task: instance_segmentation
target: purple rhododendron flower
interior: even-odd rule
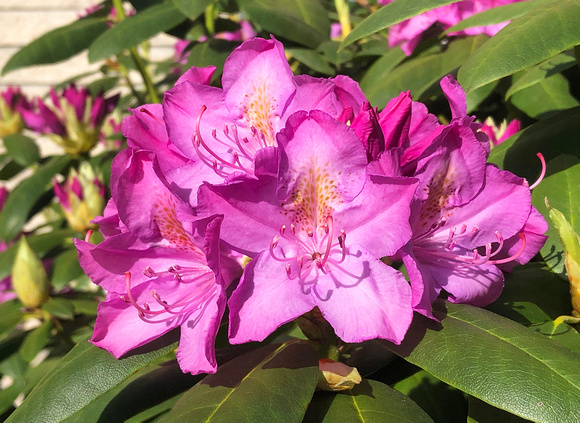
[[[278,136],[281,166],[278,178],[264,177],[259,180],[219,187],[206,185],[201,188],[198,209],[200,213],[212,214],[220,210],[224,215],[222,239],[234,248],[255,256],[246,267],[239,285],[230,298],[230,340],[235,343],[262,340],[279,326],[317,307],[343,341],[356,342],[379,337],[400,344],[412,319],[410,288],[401,273],[381,262],[380,258],[394,253],[410,238],[409,203],[415,190],[415,181],[410,178],[373,178],[366,175],[366,153],[353,130],[324,112],[314,110],[309,113],[299,111],[289,118],[286,127]]]
[[[92,342],[109,351],[117,358],[177,327],[181,327],[181,340],[177,355],[182,371],[191,373],[212,372],[216,370],[214,346],[215,338],[225,306],[225,284],[220,274],[219,229],[221,217],[213,216],[203,220],[197,219],[190,208],[171,193],[163,183],[154,167],[151,152],[134,152],[129,148],[118,155],[113,164],[112,192],[115,203],[110,204],[105,218],[100,221],[108,235],[105,241],[96,246],[80,240],[76,242],[82,267],[92,280],[107,291],[106,300],[100,304]]]
[[[443,6],[436,8],[392,26],[389,28],[389,45],[393,47],[400,45],[404,53],[409,56],[421,41],[429,37],[447,29],[465,19],[473,15],[495,7],[518,2],[526,0],[463,0],[452,4]],[[510,22],[471,28],[451,33],[449,35],[470,35],[485,34],[492,36]],[[394,0],[379,0],[379,3],[384,5],[392,2]]]
[[[521,127],[521,122],[517,119],[512,120],[508,123],[504,121],[498,126],[491,117],[484,121],[480,129],[483,132],[488,136],[492,145],[496,146],[500,144],[516,133],[520,131]]]

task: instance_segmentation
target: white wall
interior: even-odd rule
[[[12,55],[20,48],[45,33],[53,29],[73,22],[84,9],[98,2],[94,0],[0,0],[0,69],[4,66]],[[71,77],[99,67],[99,64],[89,64],[85,52],[59,64],[36,66],[17,70],[0,77],[0,90],[4,90],[9,85],[21,86],[24,92],[29,96],[46,94],[50,86]],[[159,36],[152,41],[151,56],[154,60],[169,57],[173,54],[174,37]]]

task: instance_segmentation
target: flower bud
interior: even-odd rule
[[[554,226],[558,233],[563,245],[565,252],[565,265],[570,284],[571,299],[573,308],[572,315],[576,317],[580,317],[580,236],[574,230],[561,212],[556,209],[550,207],[546,198],[546,205],[549,211],[549,216]]]
[[[96,217],[102,214],[105,206],[104,184],[101,178],[97,176],[89,163],[83,161],[78,172],[72,169],[66,181],[61,185],[54,181],[54,187],[55,193],[70,226],[81,233],[94,228],[97,226],[90,222]]]
[[[25,236],[20,238],[14,263],[12,270],[12,281],[13,287],[18,297],[25,307],[30,308],[37,308],[48,300],[49,282],[46,272],[42,263],[35,253],[30,247]]]
[[[8,87],[9,88],[0,94],[0,138],[16,133],[19,133],[24,127],[24,123],[21,115],[19,109],[29,107],[29,104],[18,88]]]
[[[341,391],[351,389],[362,381],[360,374],[356,368],[348,366],[344,363],[335,361],[330,359],[325,358],[319,360],[319,368],[317,389],[328,391]]]

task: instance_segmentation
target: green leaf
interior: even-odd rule
[[[51,335],[51,331],[53,326],[52,321],[47,320],[40,326],[29,332],[20,348],[20,353],[23,359],[29,362],[33,360],[36,356],[46,345],[50,339]]]
[[[70,230],[59,230],[39,235],[31,235],[26,238],[33,251],[35,251],[38,256],[43,257],[51,250],[60,245],[64,242],[69,240],[73,236],[78,235],[77,232]],[[17,245],[13,244],[6,250],[0,253],[0,278],[4,278],[10,274],[16,253]]]
[[[492,149],[488,161],[497,165],[501,168],[511,171],[519,176],[527,178],[531,182],[535,181],[540,173],[541,166],[536,154],[541,151],[547,162],[563,153],[580,157],[580,142],[574,142],[580,132],[580,106],[576,108],[561,112],[551,117],[531,125],[508,139],[498,146]]]
[[[473,15],[467,18],[462,20],[448,29],[443,34],[445,35],[451,33],[458,32],[468,28],[498,24],[512,20],[527,13],[537,7],[542,6],[553,1],[553,0],[530,0],[522,2],[513,3],[495,7]]]
[[[247,422],[294,422],[301,421],[316,386],[318,370],[318,362],[315,351],[311,346],[301,341],[293,341],[280,345],[268,345],[240,356],[219,367],[216,374],[208,376],[182,396],[171,412],[160,420],[165,423],[191,421],[222,422],[242,421]]]
[[[35,204],[45,192],[50,184],[52,177],[56,174],[64,170],[70,162],[71,158],[67,156],[55,156],[37,170],[34,174],[27,179],[23,181],[12,191],[8,197],[4,207],[0,213],[0,239],[8,241],[12,240],[22,229],[28,218],[28,214],[33,210]]]
[[[285,50],[285,52],[304,64],[317,72],[322,73],[328,75],[335,75],[336,71],[331,67],[325,57],[319,53],[313,50],[309,49],[290,48]]]
[[[68,299],[64,298],[55,297],[51,297],[42,307],[43,310],[60,319],[67,320],[74,320],[74,306]]]
[[[177,344],[172,344],[150,352],[139,352],[121,359],[117,360],[108,352],[93,345],[87,341],[83,341],[70,351],[61,361],[52,372],[47,375],[34,389],[18,409],[8,418],[7,422],[41,421],[45,422],[54,421],[62,421],[88,406],[100,397],[123,382],[135,372],[174,349]]]
[[[9,156],[13,158],[15,162],[24,167],[30,166],[38,162],[40,158],[40,152],[36,142],[32,139],[21,134],[11,134],[3,138],[4,145]]]
[[[495,423],[499,422],[504,423],[523,423],[528,421],[512,414],[496,408],[474,397],[469,397],[469,415],[467,421],[469,423]]]
[[[171,0],[174,5],[179,9],[181,13],[188,17],[191,20],[196,20],[212,2],[212,0],[198,0],[194,1],[188,0]]]
[[[11,300],[0,303],[0,316],[3,316],[0,320],[0,335],[3,335],[4,333],[12,331],[15,327],[20,321],[22,319],[23,315],[21,311],[23,305],[17,300]],[[10,273],[10,269],[8,269],[8,273]]]
[[[232,51],[238,44],[230,41],[218,39],[213,39],[206,42],[196,44],[190,51],[190,55],[185,66],[186,69],[192,66],[202,67],[209,66],[216,66],[216,71],[214,74],[212,79],[219,78],[222,72],[225,61]]]
[[[512,104],[529,116],[538,119],[542,119],[551,116],[560,111],[576,107],[580,104],[570,93],[570,85],[567,79],[559,73],[550,76],[533,85],[515,92],[510,99]]]
[[[396,47],[383,55],[373,63],[361,79],[360,86],[363,91],[372,105],[377,106],[381,108],[385,106],[390,98],[384,95],[382,85],[388,85],[388,74],[407,57],[400,48]]]
[[[81,19],[63,27],[58,28],[47,33],[36,39],[15,53],[7,62],[2,71],[2,76],[17,69],[34,65],[55,63],[69,58],[86,49],[93,41],[97,37],[109,28],[104,18],[87,18]]]
[[[550,76],[563,71],[576,64],[575,56],[571,50],[557,55],[526,70],[524,74],[514,82],[512,84],[505,94],[505,98],[508,99],[515,93],[525,88],[535,85]],[[513,3],[516,4],[524,4],[522,3]]]
[[[464,422],[467,416],[467,405],[464,397],[464,393],[446,384],[423,370],[419,369],[420,370],[394,384],[393,388],[409,397],[431,416],[437,422],[451,421]],[[409,366],[412,364],[405,363]],[[404,366],[398,365],[399,368]]]
[[[544,216],[549,223],[550,221],[544,199],[547,198],[550,205],[560,211],[568,221],[576,233],[580,233],[580,218],[578,214],[580,207],[580,191],[578,187],[580,179],[580,160],[576,156],[562,155],[547,163],[547,175],[542,181],[532,192],[532,203]],[[562,275],[565,273],[564,264],[564,249],[559,235],[553,225],[549,225],[547,241],[540,252],[546,263],[553,271]]]
[[[471,114],[494,90],[498,84],[499,81],[495,81],[491,83],[470,92],[466,94],[467,114]]]
[[[6,161],[3,160],[2,167],[0,171],[0,179],[5,181],[10,179],[15,176],[19,173],[25,169],[14,160],[10,160]]]
[[[440,53],[422,56],[406,62],[386,74],[382,80],[376,81],[370,92],[370,100],[380,108],[385,106],[390,99],[398,96],[400,92],[410,90],[414,99],[418,99],[435,85],[439,91],[438,86],[440,79],[460,66],[463,61],[485,42],[486,36],[462,38],[452,42],[446,50]]]
[[[356,26],[353,30],[343,41],[339,49],[340,50],[357,40],[382,30],[390,26],[435,8],[456,2],[458,0],[397,0],[380,8]]]
[[[327,12],[318,0],[237,0],[238,5],[250,19],[262,27],[265,31],[315,49],[321,42],[329,40],[330,32],[330,23]]]
[[[89,47],[88,57],[90,62],[94,62],[105,59],[151,38],[161,32],[166,31],[182,23],[186,18],[172,2],[167,2],[152,6],[145,10],[120,22],[96,39]]]
[[[431,418],[415,403],[408,397],[394,389],[380,382],[372,380],[365,380],[351,390],[339,393],[319,392],[314,396],[303,422],[349,422],[373,423],[392,422],[411,423],[434,422]]]
[[[574,421],[580,413],[580,374],[577,370],[580,365],[580,356],[565,347],[510,320],[474,306],[438,301],[434,304],[434,314],[442,323],[437,324],[424,318],[415,319],[402,345],[395,345],[384,341],[385,346],[410,362],[426,370],[439,379],[496,407],[528,419],[541,422]]]
[[[78,259],[78,253],[76,248],[71,248],[59,254],[52,263],[51,269],[52,271],[50,279],[54,287],[58,292],[72,281],[82,276],[84,272],[80,266]]]
[[[464,90],[468,92],[545,60],[580,43],[580,27],[577,23],[580,19],[580,3],[576,0],[556,0],[542,7],[538,7],[526,14],[514,20],[489,40],[463,64],[458,74],[458,79]]]

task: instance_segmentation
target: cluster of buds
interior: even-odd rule
[[[94,218],[102,213],[105,205],[105,187],[101,177],[97,176],[89,163],[83,162],[78,171],[72,169],[66,181],[61,185],[55,180],[53,184],[55,193],[69,224],[73,229],[83,232],[96,226],[91,222]]]
[[[24,127],[24,123],[22,119],[20,111],[30,109],[30,104],[21,92],[19,88],[13,87],[8,87],[4,92],[0,93],[0,138],[4,137],[8,135],[20,132]]]
[[[77,155],[86,153],[96,145],[100,137],[101,128],[106,117],[115,107],[119,99],[118,95],[106,98],[101,93],[93,98],[86,88],[79,89],[72,83],[68,88],[65,88],[59,97],[53,88],[50,93],[52,105],[48,105],[38,98],[34,100],[33,108],[27,109],[21,109],[22,118],[28,127],[37,133],[45,134],[64,149],[68,153]]]

